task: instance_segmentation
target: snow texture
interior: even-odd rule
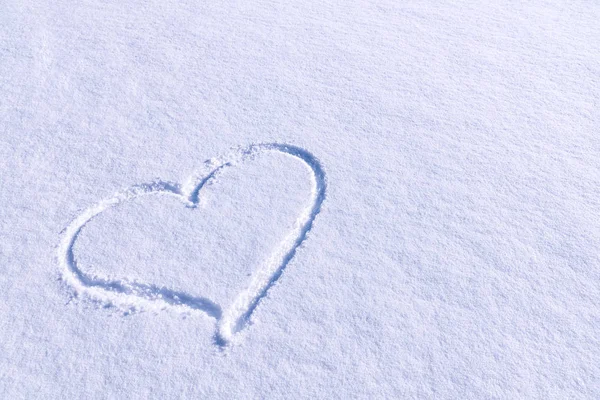
[[[245,1],[0,1],[0,399],[360,398],[487,399],[600,399],[600,22],[600,3],[591,1],[356,1],[338,2],[249,0]]]

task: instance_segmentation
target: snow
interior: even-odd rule
[[[0,395],[1,399],[296,398],[521,398],[592,399],[600,397],[600,157],[600,4],[587,1],[486,2],[482,1],[275,2],[121,1],[7,1],[0,3]]]

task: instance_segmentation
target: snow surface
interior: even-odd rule
[[[593,1],[354,1],[338,2],[249,0],[245,2],[4,0],[0,2],[0,399],[356,398],[600,399],[600,3]]]

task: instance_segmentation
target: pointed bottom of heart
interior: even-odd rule
[[[305,149],[293,145],[266,143],[240,148],[228,155],[206,161],[203,170],[196,174],[184,185],[162,181],[158,181],[134,186],[94,205],[75,218],[63,232],[58,249],[58,259],[63,271],[64,277],[77,293],[87,296],[104,304],[126,309],[155,310],[167,309],[186,312],[202,312],[216,320],[215,344],[222,347],[231,343],[235,336],[246,327],[256,307],[280,277],[311,229],[325,199],[326,189],[325,174],[318,159]],[[204,186],[213,179],[223,170],[234,165],[240,165],[268,152],[277,152],[295,157],[307,165],[312,173],[310,197],[306,207],[301,211],[292,228],[252,277],[249,285],[235,297],[232,303],[225,310],[219,305],[207,298],[193,296],[187,293],[160,286],[134,281],[110,279],[91,275],[79,269],[73,248],[83,227],[98,215],[109,209],[142,196],[155,195],[174,196],[190,207],[197,207]]]

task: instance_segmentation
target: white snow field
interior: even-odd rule
[[[587,0],[555,1],[271,1],[0,0],[0,399],[314,399],[600,399],[600,2]]]

